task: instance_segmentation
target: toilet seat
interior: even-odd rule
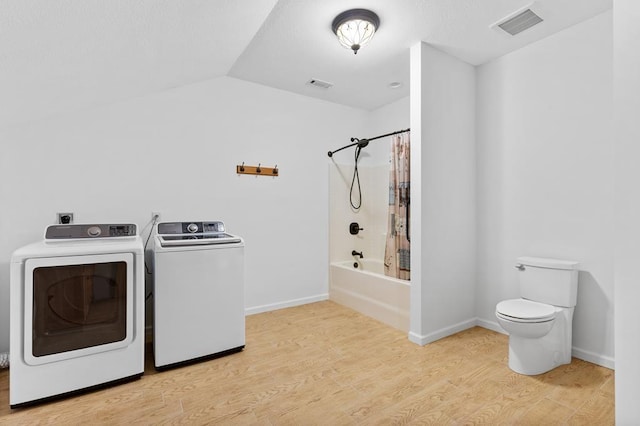
[[[525,323],[537,323],[553,321],[556,315],[556,310],[554,306],[524,299],[510,299],[498,303],[496,307],[496,315],[504,320]]]

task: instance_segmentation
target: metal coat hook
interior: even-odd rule
[[[242,162],[242,164],[239,168],[240,171],[243,172],[245,171],[244,164],[244,162]]]
[[[257,173],[261,173],[262,169],[261,171],[261,163],[259,163],[257,168],[256,171]]]
[[[276,164],[272,171],[272,174],[276,175],[278,174],[278,170],[277,166],[278,168],[277,164]]]

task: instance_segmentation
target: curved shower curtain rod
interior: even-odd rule
[[[406,128],[408,129],[393,132],[386,134],[370,138],[364,138],[360,139],[356,138],[352,138],[350,139],[352,143],[348,145],[342,147],[334,151],[329,151],[327,156],[331,157],[337,152],[353,146],[358,145],[359,148],[363,148],[367,146],[369,142],[378,139],[385,137],[394,135],[410,131],[410,128]]]

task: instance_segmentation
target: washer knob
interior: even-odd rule
[[[198,231],[198,227],[197,224],[193,223],[192,223],[187,226],[187,230],[192,233],[196,233],[194,232]]]
[[[96,237],[100,235],[101,234],[101,230],[100,227],[96,226],[90,226],[92,227],[88,228],[87,232],[90,237]]]

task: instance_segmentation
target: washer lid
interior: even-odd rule
[[[173,246],[187,246],[202,245],[225,244],[238,243],[242,242],[240,237],[224,233],[219,233],[207,234],[203,233],[201,234],[162,235],[158,235],[159,242],[162,247]]]
[[[504,316],[514,318],[515,320],[534,321],[539,322],[555,318],[555,308],[551,305],[545,304],[524,299],[510,299],[498,303],[496,307],[496,312]]]

